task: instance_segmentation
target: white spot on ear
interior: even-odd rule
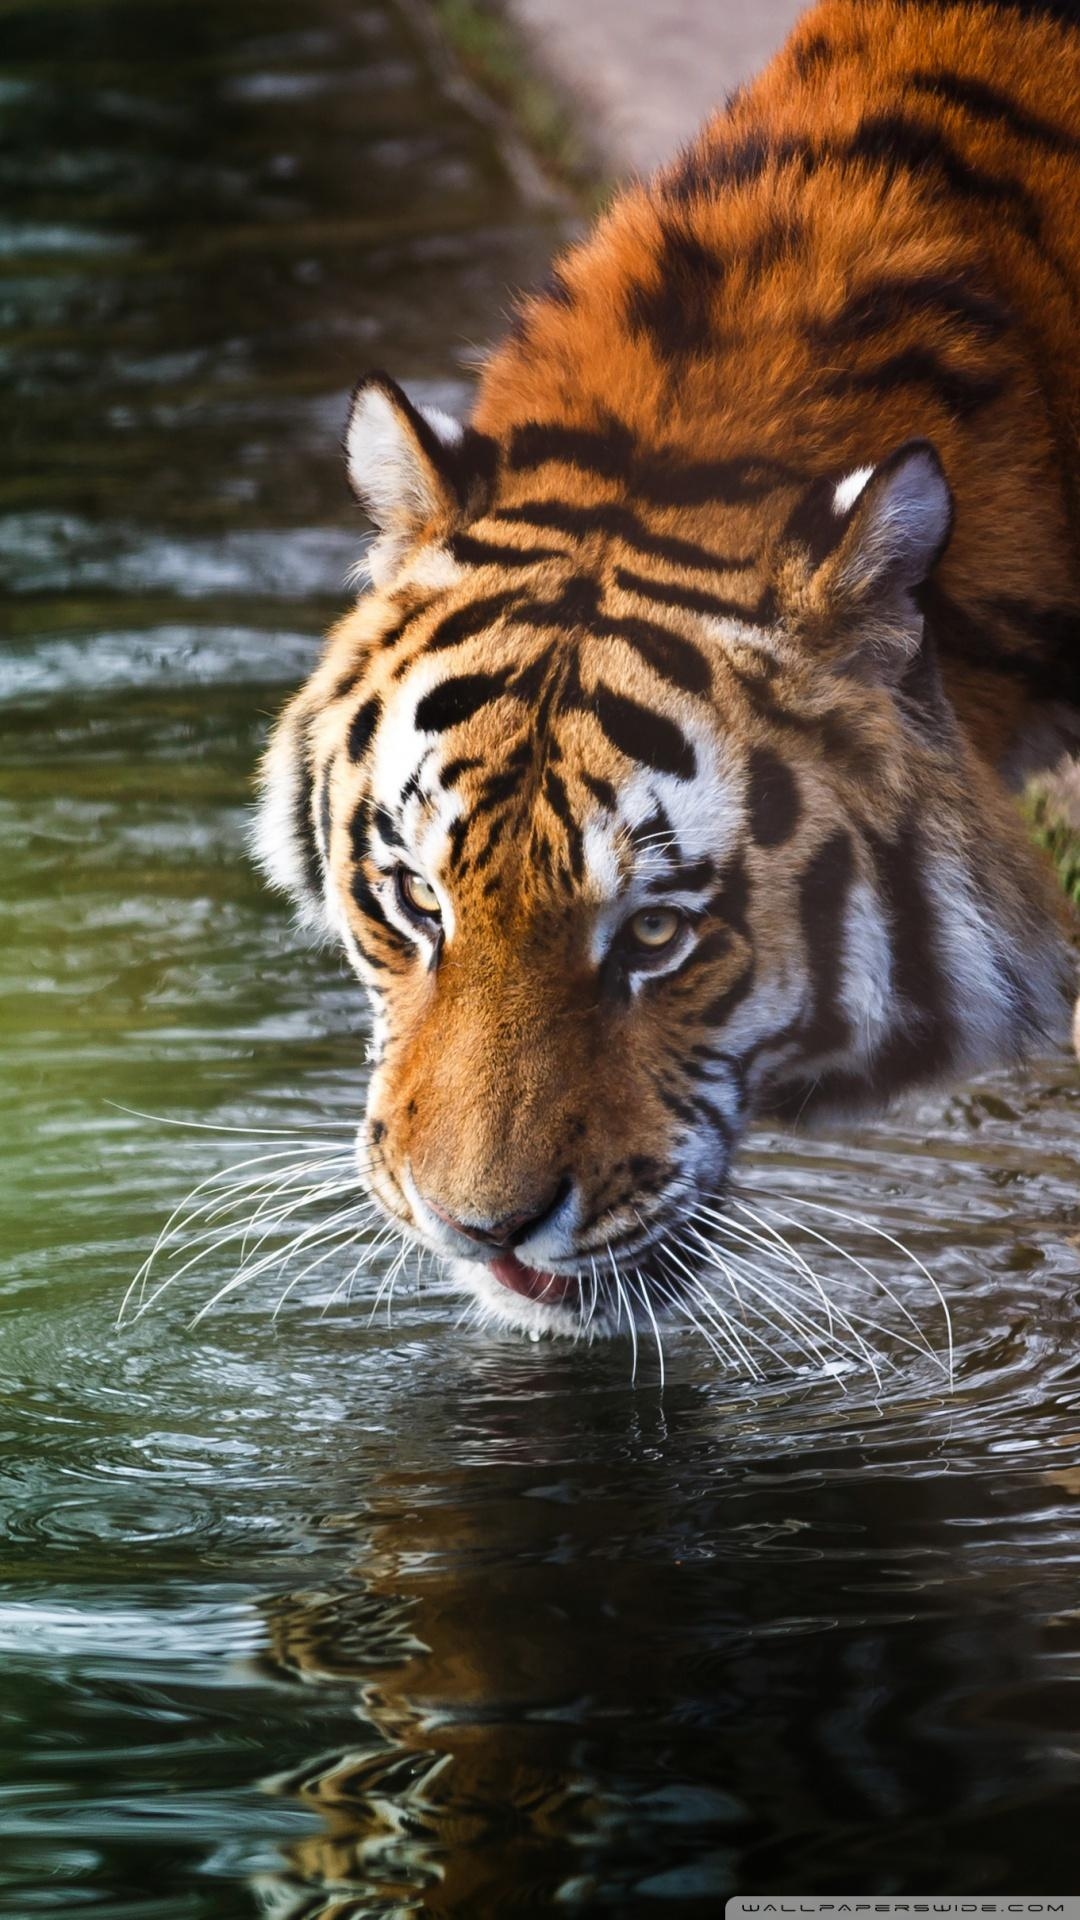
[[[874,471],[873,466],[865,466],[854,471],[839,482],[834,490],[833,509],[837,516],[842,518],[848,513],[872,476]]]

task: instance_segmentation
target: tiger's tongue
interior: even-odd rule
[[[491,1262],[490,1270],[499,1282],[509,1290],[529,1298],[552,1304],[560,1303],[575,1283],[571,1276],[560,1276],[529,1268],[522,1264],[513,1253],[509,1253]]]

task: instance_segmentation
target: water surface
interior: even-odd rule
[[[344,392],[366,364],[389,364],[420,396],[460,405],[468,359],[498,328],[510,285],[538,275],[563,216],[525,201],[493,137],[410,12],[316,0],[34,2],[3,10],[0,295],[8,438],[0,558],[7,585],[2,680],[4,1255],[0,1349],[0,1913],[139,1917],[711,1913],[725,1891],[1070,1891],[1075,1885],[1073,1823],[1080,1772],[1080,1199],[1080,1080],[1065,1059],[934,1102],[890,1125],[814,1143],[762,1139],[746,1180],[866,1262],[867,1274],[803,1231],[796,1241],[830,1290],[883,1325],[884,1376],[811,1364],[748,1382],[688,1331],[671,1339],[662,1394],[655,1355],[619,1344],[589,1352],[478,1336],[434,1277],[406,1269],[370,1319],[388,1250],[341,1246],[274,1309],[289,1278],[268,1271],[190,1327],[235,1264],[222,1246],[136,1322],[114,1327],[121,1294],[173,1204],[198,1181],[254,1153],[344,1140],[364,1095],[366,1012],[340,962],[304,948],[245,860],[250,774],[271,712],[307,667],[362,538],[338,470]],[[906,1241],[936,1275],[953,1309],[954,1388],[870,1278],[895,1287],[941,1353],[945,1327],[918,1272],[884,1241],[806,1203],[851,1210]]]

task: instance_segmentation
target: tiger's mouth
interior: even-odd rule
[[[579,1284],[575,1276],[558,1274],[526,1267],[511,1251],[488,1263],[488,1269],[499,1283],[510,1291],[532,1300],[553,1305],[563,1304],[571,1292],[577,1289]]]

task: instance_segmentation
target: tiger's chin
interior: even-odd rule
[[[455,1258],[446,1264],[455,1285],[475,1298],[474,1322],[484,1327],[524,1332],[532,1337],[554,1336],[591,1341],[654,1331],[658,1323],[679,1315],[678,1287],[672,1274],[649,1258],[658,1251],[653,1244],[637,1256],[631,1274],[619,1273],[617,1262],[600,1256],[590,1259],[588,1272],[552,1272],[528,1267],[510,1252],[486,1261]]]
[[[482,1326],[502,1328],[536,1337],[557,1336],[578,1340],[610,1337],[617,1328],[606,1297],[593,1289],[591,1278],[567,1274],[551,1274],[527,1267],[510,1254],[490,1262],[455,1259],[447,1267],[456,1285],[475,1299],[474,1320]]]

